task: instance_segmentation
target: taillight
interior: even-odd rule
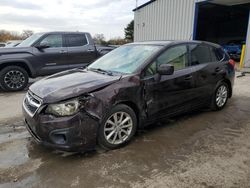
[[[234,60],[232,58],[231,60],[230,58],[229,63],[233,68],[235,68],[235,64],[236,65]]]

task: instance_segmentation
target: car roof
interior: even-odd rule
[[[189,40],[162,40],[160,41],[150,41],[136,42],[128,44],[129,45],[154,45],[167,46],[171,45],[187,43],[188,45],[188,43],[192,44],[196,43],[194,44],[205,44],[218,48],[220,47],[220,45],[213,43],[205,41]]]

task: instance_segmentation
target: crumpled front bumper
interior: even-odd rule
[[[65,151],[80,152],[94,149],[96,145],[96,140],[98,132],[98,124],[99,126],[98,120],[87,113],[82,111],[72,116],[64,117],[56,117],[52,115],[42,114],[36,114],[32,117],[27,113],[24,107],[23,108],[24,120],[26,124],[27,129],[36,141],[36,142],[48,147]]]

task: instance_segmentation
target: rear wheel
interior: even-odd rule
[[[103,121],[100,127],[99,132],[98,141],[99,145],[105,149],[115,149],[120,147],[128,143],[134,135],[136,131],[137,124],[137,120],[136,116],[134,112],[131,108],[126,105],[121,104],[114,107]]]
[[[228,100],[229,96],[229,89],[228,85],[224,82],[223,82],[218,85],[216,89],[212,99],[211,105],[211,109],[214,110],[220,110],[224,108]]]
[[[8,91],[18,91],[22,90],[27,86],[29,77],[28,78],[28,74],[25,69],[22,68],[18,66],[10,66],[3,68],[0,72],[0,84],[3,90]]]

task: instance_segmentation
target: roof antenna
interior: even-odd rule
[[[136,0],[136,9],[138,6],[138,0]]]

